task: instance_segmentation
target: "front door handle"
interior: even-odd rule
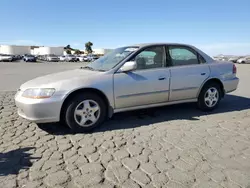
[[[206,75],[206,73],[201,73],[201,75]]]
[[[167,78],[165,77],[159,77],[158,80],[165,80]]]

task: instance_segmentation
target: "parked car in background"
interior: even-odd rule
[[[244,57],[237,60],[237,63],[243,64],[248,63],[250,63],[250,56],[246,56],[248,57]]]
[[[89,61],[89,60],[88,56],[83,56],[83,61],[85,62]]]
[[[78,57],[78,61],[82,62],[86,61],[84,59],[84,56],[78,56],[77,59]]]
[[[212,58],[216,60],[219,61],[228,61],[229,59],[229,57],[228,56],[220,55],[221,56],[216,56]]]
[[[12,62],[13,60],[13,56],[4,54],[1,54],[0,57],[0,61],[7,62]]]
[[[59,57],[53,54],[50,54],[46,56],[46,61],[53,62],[58,62],[60,60]]]
[[[36,57],[38,61],[39,60],[41,59],[41,55],[37,55]]]
[[[65,61],[66,57],[65,56],[61,56],[59,57],[60,61]]]
[[[88,54],[88,61],[94,61],[98,59],[99,57],[98,56],[94,54],[90,54],[89,56]]]
[[[72,62],[76,62],[77,60],[76,56],[69,54],[65,56],[65,61]]]
[[[46,57],[48,56],[44,55],[40,55],[39,58],[40,60],[45,61],[46,61]]]
[[[22,56],[20,55],[18,55],[16,56],[17,60],[22,60]]]
[[[12,57],[12,61],[16,61],[20,59],[19,58],[18,55],[11,55]]]
[[[27,62],[36,62],[36,57],[32,55],[25,55],[23,58],[24,61]]]
[[[236,61],[241,57],[236,56],[234,57],[229,58],[228,62],[229,61],[230,61],[234,63],[238,62]]]
[[[20,116],[34,122],[41,123],[56,122],[60,121],[63,122],[76,132],[81,131],[88,131],[103,123],[106,119],[116,113],[126,111],[160,106],[183,103],[196,102],[199,108],[204,111],[210,111],[218,107],[220,101],[226,93],[236,90],[239,80],[236,75],[236,66],[231,62],[223,62],[215,60],[200,50],[190,45],[183,44],[161,43],[154,43],[150,44],[140,44],[118,48],[106,55],[82,68],[53,74],[37,78],[24,83],[20,88],[15,96],[15,102]]]

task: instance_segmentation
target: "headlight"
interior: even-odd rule
[[[40,99],[49,98],[54,94],[55,90],[54,88],[29,88],[31,89],[27,89],[23,92],[22,96],[28,98]]]

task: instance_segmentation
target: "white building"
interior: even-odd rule
[[[30,46],[26,46],[8,45],[0,45],[0,54],[17,55],[31,54],[34,55],[43,55],[52,54],[60,56],[58,55],[63,55],[64,49],[64,47],[50,47],[38,46],[34,47]]]
[[[39,53],[40,48],[39,50],[40,47],[36,48],[31,49],[31,54],[34,55],[39,55],[40,51]]]
[[[20,55],[28,54],[37,55],[45,55],[52,54],[60,56],[62,55],[66,55],[66,51],[64,51],[64,47],[54,47],[36,46],[26,46],[8,45],[0,45],[0,54]],[[98,49],[93,49],[93,54],[102,55],[104,55],[112,51],[112,49],[109,49],[102,48]],[[73,54],[76,52],[72,50],[71,49],[71,54]],[[85,55],[87,54],[85,51]]]
[[[104,55],[112,51],[114,49],[107,49],[101,48],[99,49],[93,49],[93,54]]]
[[[44,55],[53,54],[58,56],[63,55],[64,51],[64,47],[40,47],[32,49],[31,53],[34,55]]]
[[[29,46],[24,46],[8,45],[0,45],[0,54],[16,55],[20,55],[29,54],[31,53],[31,47]]]

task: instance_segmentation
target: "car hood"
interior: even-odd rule
[[[91,84],[91,82],[99,80],[101,75],[105,74],[105,72],[101,72],[88,70],[80,69],[76,69],[74,70],[66,71],[47,75],[35,78],[21,85],[20,89],[23,91],[26,89],[31,88],[54,88],[57,90],[61,90],[65,89],[76,88],[80,86],[87,85]]]

